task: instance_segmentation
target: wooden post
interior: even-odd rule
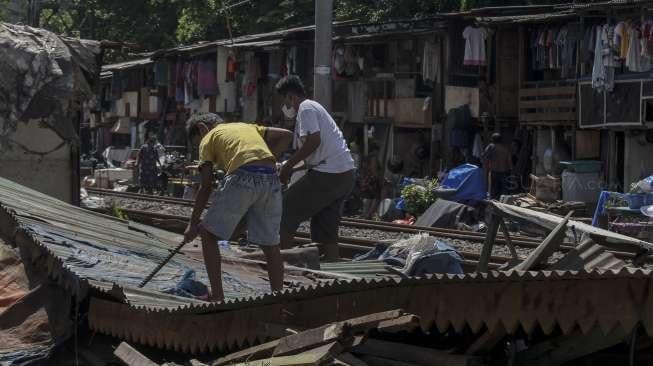
[[[511,255],[513,259],[518,259],[518,255],[516,251],[515,247],[512,241],[506,224],[504,219],[500,217],[500,225],[503,233],[505,237],[506,243],[510,251]]]
[[[551,232],[537,248],[521,263],[515,267],[516,270],[527,271],[531,269],[549,257],[562,243],[566,233],[566,226],[573,212],[571,210],[565,217]]]
[[[496,237],[498,230],[500,217],[496,216],[495,210],[490,206],[488,206],[486,216],[486,222],[488,226],[484,243],[476,272],[482,273],[487,272],[488,268],[488,264],[491,256],[492,250]]]

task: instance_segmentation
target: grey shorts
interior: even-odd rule
[[[310,227],[312,240],[321,243],[327,244],[336,243],[338,239],[338,230],[344,202],[351,192],[355,183],[355,169],[342,173],[327,173],[310,170],[305,175],[292,185],[288,189],[284,194],[284,201],[282,225],[282,230],[289,235],[293,234],[304,220],[311,219]]]
[[[215,235],[220,239],[228,240],[243,217],[247,218],[247,240],[253,244],[264,246],[273,246],[279,244],[279,231],[282,212],[282,196],[281,187],[277,173],[272,167],[269,173],[267,167],[261,167],[260,171],[256,171],[258,167],[243,167],[227,176],[221,188],[215,192],[211,199],[211,203],[202,221],[202,226],[209,232]]]

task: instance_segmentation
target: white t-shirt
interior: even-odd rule
[[[342,173],[354,169],[354,162],[345,140],[340,129],[332,118],[322,105],[312,100],[307,99],[301,103],[297,112],[297,122],[295,127],[293,144],[294,148],[299,149],[305,141],[307,135],[320,131],[320,136],[321,142],[319,146],[305,161],[309,168],[318,171],[328,173]]]
[[[468,26],[463,30],[463,37],[466,41],[465,46],[464,61],[464,65],[486,65],[486,58],[485,41],[488,34],[486,29],[481,27],[480,28]]]

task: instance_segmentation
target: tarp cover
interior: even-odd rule
[[[99,77],[100,59],[101,48],[99,42],[60,37],[46,30],[0,22],[0,100],[0,150],[15,147],[17,143],[11,139],[11,135],[16,129],[19,121],[26,122],[30,120],[38,120],[51,128],[64,140],[73,144],[78,140],[74,124],[76,120],[75,115],[81,102],[91,97],[94,93],[94,86]]]
[[[447,199],[458,202],[476,202],[484,200],[487,195],[486,183],[482,169],[473,164],[464,164],[450,170],[446,177],[442,182],[442,187],[446,189],[456,189],[456,193]]]
[[[44,271],[37,272],[30,268],[31,260],[24,261],[17,249],[11,247],[0,240],[0,365],[21,365],[46,360],[52,351],[53,347],[64,340],[69,334],[72,323],[68,317],[70,306],[70,296],[65,294],[61,288],[48,283]]]

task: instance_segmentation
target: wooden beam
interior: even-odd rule
[[[488,205],[487,223],[488,227],[487,229],[486,236],[482,249],[481,255],[479,259],[478,266],[476,272],[480,272],[482,273],[488,271],[488,265],[491,255],[493,246],[495,241],[499,226],[498,221],[499,217],[497,216],[495,211]]]
[[[331,359],[336,355],[342,352],[343,348],[338,342],[332,342],[316,348],[295,355],[289,356],[274,357],[255,361],[246,361],[234,365],[238,366],[300,366],[319,365]]]
[[[268,342],[227,355],[216,360],[212,365],[217,366],[236,363],[251,359],[270,357],[274,355],[279,356],[295,352],[299,352],[303,349],[313,347],[317,344],[323,344],[334,340],[336,333],[342,330],[343,325],[346,324],[348,332],[354,333],[368,330],[377,326],[381,321],[399,318],[405,313],[399,309],[370,314],[340,322],[333,323]],[[341,327],[332,327],[337,324]]]
[[[114,354],[121,362],[127,366],[158,366],[158,364],[153,362],[139,352],[133,348],[126,342],[122,342],[114,352]]]
[[[555,227],[538,247],[520,264],[514,267],[514,269],[522,271],[527,271],[532,269],[545,260],[550,257],[555,250],[560,247],[566,235],[566,227],[570,217],[574,213],[571,210],[560,223]]]
[[[252,347],[227,355],[216,360],[212,365],[216,366],[237,363],[249,359],[255,359],[261,357],[269,357],[273,354],[275,347],[279,345],[280,340],[279,339],[268,342]]]
[[[395,319],[381,321],[377,327],[378,331],[386,333],[412,332],[420,327],[419,317],[409,314],[410,315],[405,315]]]
[[[352,354],[386,358],[392,360],[411,363],[413,364],[427,366],[436,365],[459,366],[466,366],[478,360],[476,357],[467,355],[455,355],[442,351],[402,343],[390,342],[373,339],[369,339],[352,350]]]
[[[273,356],[281,356],[294,353],[309,348],[348,336],[377,327],[380,322],[386,320],[395,319],[401,316],[403,312],[400,310],[393,310],[384,312],[376,313],[344,321],[328,324],[320,327],[307,330],[297,334],[288,336],[281,339],[278,346],[274,348]]]
[[[506,243],[510,251],[511,255],[513,259],[519,259],[518,255],[516,251],[515,246],[511,239],[509,231],[505,222],[504,218],[500,218],[500,225],[506,241]]]

